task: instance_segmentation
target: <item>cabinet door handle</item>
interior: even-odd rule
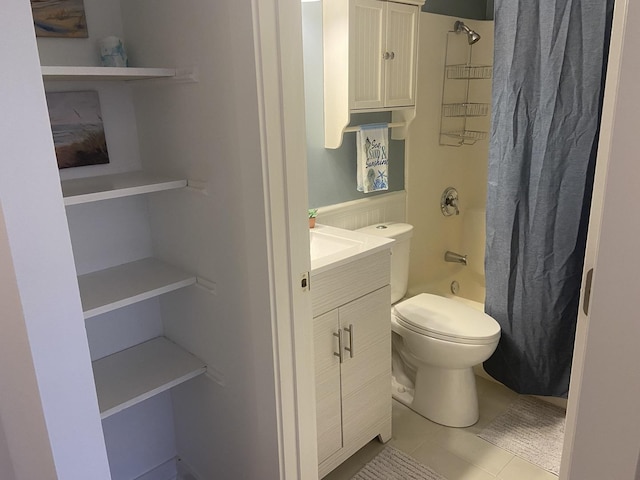
[[[333,354],[339,358],[340,363],[343,363],[343,359],[342,338],[341,329],[338,329],[338,331],[333,333],[333,336],[338,338],[338,353],[334,352]]]
[[[390,60],[388,59],[392,58],[390,53],[388,52],[384,52],[383,57],[384,60]]]
[[[395,52],[391,51],[393,52],[390,52],[390,58],[392,61],[395,57]]]
[[[350,354],[350,358],[354,358],[354,349],[353,345],[354,341],[354,328],[353,324],[350,324],[349,327],[344,329],[344,331],[349,333],[349,347],[345,347],[345,350],[349,352]]]
[[[589,306],[591,294],[591,290],[593,277],[593,267],[587,273],[585,284],[584,292],[583,307],[584,314],[587,315],[589,314]]]

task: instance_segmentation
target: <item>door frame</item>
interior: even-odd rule
[[[313,328],[309,288],[302,288],[301,277],[310,273],[309,234],[307,218],[308,199],[303,74],[301,0],[252,0],[253,24],[264,180],[269,261],[273,350],[278,423],[278,445],[281,479],[315,479],[318,475],[314,368],[313,355]]]
[[[306,156],[302,62],[301,13],[300,0],[252,0],[259,92],[268,222],[270,238],[271,289],[274,306],[273,325],[279,424],[278,441],[281,465],[281,478],[317,478],[315,391],[313,379],[312,328],[309,294],[298,287],[301,274],[309,271],[308,232],[304,215],[307,203]],[[623,48],[627,39],[629,0],[616,0],[599,147],[583,282],[581,305],[585,302],[586,273],[597,264],[603,213],[608,197],[607,180],[611,150],[615,142],[615,122],[625,120],[617,110],[619,80],[627,67],[623,61]],[[587,374],[585,364],[599,353],[589,344],[590,324],[606,320],[584,314],[582,308],[578,321],[560,476],[560,480],[578,480],[574,473],[577,463],[585,470],[585,462],[598,463],[602,457],[577,455],[576,447],[584,439],[577,431],[577,426],[588,420],[581,408],[591,399],[581,398]],[[605,298],[606,292],[597,289],[606,282],[600,278],[594,287],[591,304],[596,297]],[[591,431],[590,436],[598,437],[597,431]]]
[[[640,361],[640,353],[636,345],[640,330],[637,326],[637,274],[640,264],[635,253],[635,242],[640,233],[640,227],[634,207],[640,200],[640,193],[634,184],[640,172],[637,160],[637,136],[634,120],[640,104],[635,87],[640,68],[636,50],[640,47],[640,36],[632,25],[640,20],[640,7],[630,0],[616,0],[614,14],[591,212],[569,395],[560,480],[586,480],[604,478],[640,478],[638,469],[640,442],[637,433],[640,429],[640,422],[633,413],[640,398],[640,380],[633,367]]]

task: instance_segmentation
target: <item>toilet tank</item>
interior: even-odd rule
[[[391,303],[394,303],[404,297],[407,289],[409,265],[410,240],[413,230],[413,226],[405,223],[394,223],[390,222],[371,225],[357,230],[362,233],[394,239],[395,241],[391,249]]]

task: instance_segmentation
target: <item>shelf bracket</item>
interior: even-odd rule
[[[176,74],[174,78],[173,76],[172,83],[197,83],[199,80],[199,73],[197,67],[190,67],[192,68],[180,69],[176,69]]]
[[[216,283],[214,282],[198,276],[196,280],[195,286],[200,289],[212,295],[217,295]]]
[[[206,372],[203,375],[218,385],[222,387],[226,387],[226,383],[223,373],[209,365],[208,364]]]
[[[190,179],[188,179],[186,189],[190,190],[197,193],[208,196],[209,194],[208,189],[207,191],[208,184],[206,181]]]
[[[133,82],[139,82],[144,81],[146,85],[157,85],[155,86],[171,85],[187,83],[199,83],[199,71],[197,67],[179,69],[179,68],[175,69],[175,75],[161,78],[138,80],[130,80]]]

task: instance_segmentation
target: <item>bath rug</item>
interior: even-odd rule
[[[513,454],[558,476],[562,452],[565,423],[565,410],[559,407],[533,397],[521,396],[479,433],[479,437]]]
[[[351,480],[446,480],[444,477],[418,462],[404,453],[392,447],[387,446],[362,468]]]

